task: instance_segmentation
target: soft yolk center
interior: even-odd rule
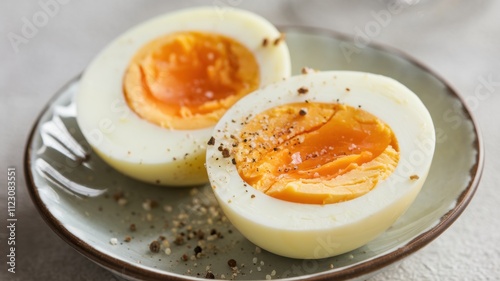
[[[393,172],[399,159],[399,149],[396,138],[390,127],[371,114],[359,108],[338,104],[312,103],[298,103],[276,107],[261,113],[252,119],[244,126],[235,151],[236,166],[241,177],[252,186],[276,198],[294,202],[318,204],[333,203],[352,199],[362,195],[373,189],[378,182],[384,179]]]
[[[253,54],[244,46],[235,40],[225,36],[217,34],[198,32],[179,32],[158,38],[143,46],[134,56],[125,74],[123,83],[124,93],[130,108],[143,118],[160,126],[175,129],[194,129],[207,127],[215,124],[225,111],[240,98],[258,87],[260,81],[258,64]]]

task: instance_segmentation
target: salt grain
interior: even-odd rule
[[[111,238],[110,240],[110,244],[113,245],[117,245],[118,243],[118,239],[116,238]]]
[[[301,160],[300,152],[295,152],[297,153],[293,153],[291,157],[292,157],[292,162],[290,163],[294,165],[302,163],[302,158]]]
[[[150,201],[147,201],[143,202],[142,206],[144,210],[149,211],[151,210],[151,206]]]
[[[166,239],[165,238],[162,242],[162,244],[163,246],[168,248],[170,245],[169,241]]]
[[[123,198],[119,198],[117,202],[120,206],[123,206],[127,204],[128,203],[127,199]]]

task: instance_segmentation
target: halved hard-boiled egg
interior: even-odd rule
[[[289,53],[282,34],[270,23],[262,17],[246,11],[226,8],[222,11],[213,7],[202,7],[183,10],[157,17],[130,29],[111,43],[93,60],[84,73],[76,99],[78,124],[90,146],[109,164],[121,172],[134,178],[152,183],[177,186],[198,184],[209,181],[204,167],[206,144],[214,126],[227,109],[243,96],[265,85],[290,76],[290,62]]]
[[[329,257],[347,252],[366,244],[391,226],[405,211],[417,196],[428,174],[435,147],[435,131],[429,112],[417,96],[405,86],[390,78],[374,74],[358,72],[328,71],[295,76],[284,81],[269,85],[243,98],[227,111],[215,127],[207,149],[207,170],[213,191],[227,217],[242,234],[261,248],[286,257],[310,259]]]

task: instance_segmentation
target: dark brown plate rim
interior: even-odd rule
[[[397,49],[376,43],[369,43],[368,47],[398,56],[433,76],[444,84],[448,92],[461,102],[465,116],[472,122],[475,138],[473,145],[477,151],[475,163],[469,171],[471,178],[468,185],[457,199],[456,205],[440,218],[439,223],[423,233],[419,235],[403,246],[391,252],[339,271],[327,271],[306,276],[280,279],[281,280],[294,280],[307,278],[309,280],[346,280],[369,274],[400,260],[412,254],[427,245],[441,234],[458,218],[468,205],[477,189],[481,178],[484,162],[484,155],[482,138],[477,123],[464,102],[455,89],[450,86],[445,80],[414,58]],[[38,116],[31,130],[25,147],[24,160],[24,172],[28,191],[33,202],[44,220],[58,236],[80,253],[94,262],[120,275],[142,280],[196,280],[200,278],[180,275],[168,272],[162,273],[145,269],[105,254],[97,250],[87,243],[77,237],[63,226],[51,213],[40,197],[31,172],[31,151],[30,147],[39,122],[44,113],[48,110],[51,103],[61,94],[58,90]],[[324,28],[300,26],[283,26],[279,29],[283,31],[297,31],[310,34],[323,35],[339,39],[348,42],[354,42],[354,37]],[[69,82],[78,80],[80,75]]]

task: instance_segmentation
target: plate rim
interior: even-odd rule
[[[323,272],[294,277],[282,278],[278,280],[316,280],[346,280],[355,278],[375,272],[392,264],[416,252],[438,237],[456,221],[469,204],[478,188],[484,168],[484,149],[483,138],[478,123],[460,94],[443,78],[418,60],[399,49],[377,42],[371,41],[366,47],[389,53],[403,59],[421,69],[443,83],[447,92],[461,102],[463,115],[473,124],[474,140],[472,145],[477,151],[474,164],[469,171],[470,179],[468,184],[456,199],[456,205],[439,218],[439,222],[424,232],[415,237],[400,247],[390,252],[382,254],[362,263],[350,266],[340,271],[327,270]],[[70,232],[50,211],[39,195],[31,169],[31,145],[42,117],[50,108],[51,104],[60,96],[61,91],[79,79],[83,73],[80,73],[66,83],[49,99],[36,118],[31,128],[25,145],[23,158],[24,176],[29,195],[39,213],[52,230],[64,241],[81,254],[98,265],[112,271],[112,274],[119,274],[137,279],[160,280],[167,278],[171,280],[203,280],[194,276],[188,276],[166,271],[162,273],[145,269],[134,264],[123,261],[99,251]],[[309,34],[326,36],[351,43],[356,42],[353,36],[330,29],[319,27],[300,25],[277,25],[278,29],[283,32],[294,31]]]

